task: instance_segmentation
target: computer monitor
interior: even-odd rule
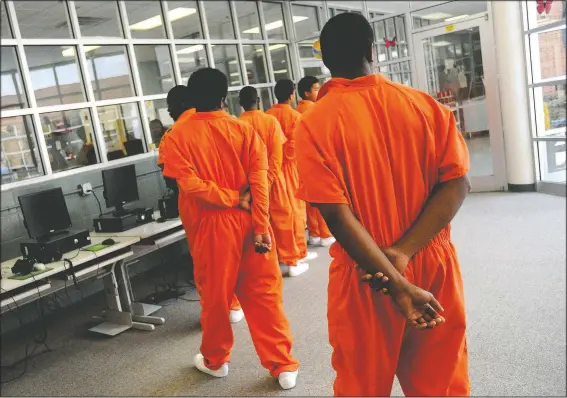
[[[40,192],[19,196],[18,199],[24,220],[24,224],[31,239],[43,240],[48,239],[53,236],[67,232],[66,229],[70,228],[72,224],[61,187]]]
[[[115,209],[113,213],[116,216],[127,214],[127,211],[123,207],[124,204],[135,201],[139,199],[136,174],[135,165],[128,165],[126,166],[104,170],[102,172],[102,176],[104,188],[104,196],[107,207],[114,207]]]

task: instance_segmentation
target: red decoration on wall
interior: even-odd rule
[[[544,12],[547,14],[549,13],[551,9],[551,5],[553,0],[537,0],[537,11],[539,14],[543,14]]]
[[[387,49],[388,48],[393,47],[397,45],[396,41],[396,37],[395,36],[392,40],[384,39],[384,41]]]

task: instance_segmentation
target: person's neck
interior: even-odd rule
[[[257,106],[254,106],[249,108],[245,108],[243,109],[247,112],[257,111],[259,110]]]
[[[213,112],[218,111],[223,109],[221,107],[209,108],[202,108],[196,107],[196,112]]]
[[[367,63],[359,67],[349,70],[340,70],[331,72],[332,78],[342,78],[351,80],[373,74],[371,64]]]
[[[288,101],[282,101],[278,103],[281,105],[291,105],[292,100],[291,102],[291,100],[286,100]]]

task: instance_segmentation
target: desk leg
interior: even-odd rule
[[[124,305],[127,311],[129,311],[134,322],[133,327],[138,329],[147,330],[153,330],[155,329],[154,325],[161,325],[165,323],[165,319],[161,317],[149,316],[148,315],[155,312],[161,308],[161,306],[132,302],[133,294],[128,270],[128,266],[126,262],[124,262],[120,265],[118,274],[120,291],[122,295]]]
[[[101,324],[89,329],[90,331],[111,336],[114,336],[133,327],[132,317],[130,313],[122,311],[118,289],[118,285],[115,273],[115,268],[116,264],[120,264],[124,261],[122,260],[117,263],[113,264],[109,272],[102,277],[104,285],[105,294],[109,310],[104,312],[102,317],[93,317],[97,320],[104,320]]]

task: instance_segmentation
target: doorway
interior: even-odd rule
[[[437,27],[414,33],[412,38],[415,51],[415,59],[417,84],[419,89],[428,93],[453,111],[458,127],[465,139],[469,150],[471,166],[469,174],[474,192],[505,190],[506,174],[497,74],[497,69],[492,29],[487,14],[478,16],[469,20]]]

